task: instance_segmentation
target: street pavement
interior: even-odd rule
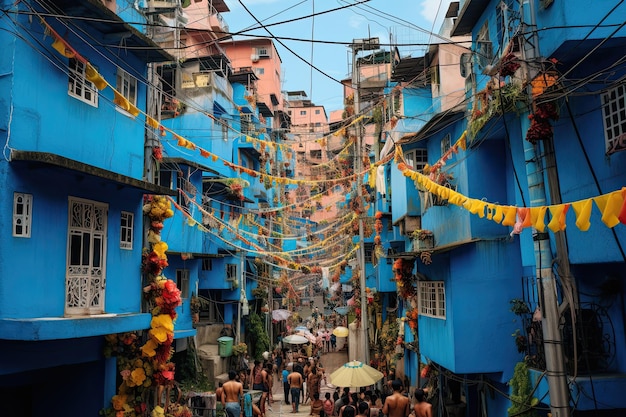
[[[292,417],[307,417],[310,413],[310,400],[305,404],[300,404],[298,413],[292,413],[292,404],[285,404],[282,382],[274,375],[273,396],[274,401],[266,411],[266,417],[279,417],[285,415]],[[327,385],[322,380],[321,387],[320,398],[323,399],[326,392],[333,393],[335,389],[330,378],[330,374],[346,363],[348,360],[347,350],[340,350],[342,351],[326,353],[321,355],[320,362],[323,366],[325,370]]]

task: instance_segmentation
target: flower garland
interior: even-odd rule
[[[117,394],[112,399],[112,409],[104,410],[104,416],[133,417],[145,415],[148,405],[147,399],[152,388],[156,388],[157,403],[151,413],[152,416],[191,416],[190,410],[184,406],[176,405],[162,407],[161,400],[162,391],[170,389],[174,386],[175,363],[170,362],[174,337],[174,323],[177,315],[175,308],[181,305],[181,294],[174,281],[168,279],[161,273],[168,265],[166,253],[168,246],[160,237],[164,219],[174,216],[168,199],[163,196],[147,196],[142,212],[151,220],[147,239],[151,249],[145,249],[142,255],[142,272],[148,277],[149,283],[143,290],[144,294],[152,308],[152,318],[147,341],[139,347],[139,339],[136,333],[115,334],[106,336],[105,356],[116,356],[122,381]]]
[[[398,294],[404,299],[408,299],[412,297],[416,294],[416,290],[413,284],[413,275],[412,273],[414,262],[403,258],[399,258],[394,263],[392,269],[394,274],[394,278],[396,282],[397,290]]]

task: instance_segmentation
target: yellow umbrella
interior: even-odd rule
[[[347,363],[346,363],[334,372],[330,374],[330,380],[333,385],[337,387],[363,387],[372,385],[383,378],[383,374],[370,366],[358,361],[352,361]]]
[[[347,337],[349,333],[349,329],[345,327],[341,326],[339,326],[335,328],[332,333],[336,336],[339,337]]]

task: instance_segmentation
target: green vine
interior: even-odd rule
[[[539,402],[538,398],[532,397],[531,385],[528,368],[525,362],[520,362],[515,365],[513,377],[509,382],[511,389],[510,397],[512,404],[508,411],[508,416],[530,417],[534,417],[537,415],[533,409]]]
[[[270,350],[270,340],[265,328],[264,321],[257,313],[251,312],[248,317],[248,330],[253,348],[249,351],[255,359],[262,360],[263,353]]]

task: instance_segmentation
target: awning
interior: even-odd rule
[[[75,17],[71,23],[80,27],[90,33],[96,31],[101,34],[98,40],[101,46],[110,49],[128,52],[148,62],[159,62],[174,61],[175,57],[169,54],[157,44],[130,24],[121,19],[117,14],[110,10],[99,0],[84,0],[80,1],[70,0],[51,0],[56,10],[61,10],[66,16]]]
[[[11,163],[25,163],[31,166],[66,168],[69,171],[77,172],[105,179],[115,183],[133,188],[153,194],[170,195],[178,195],[177,191],[172,189],[148,182],[90,165],[55,154],[43,152],[11,150],[10,159]]]

